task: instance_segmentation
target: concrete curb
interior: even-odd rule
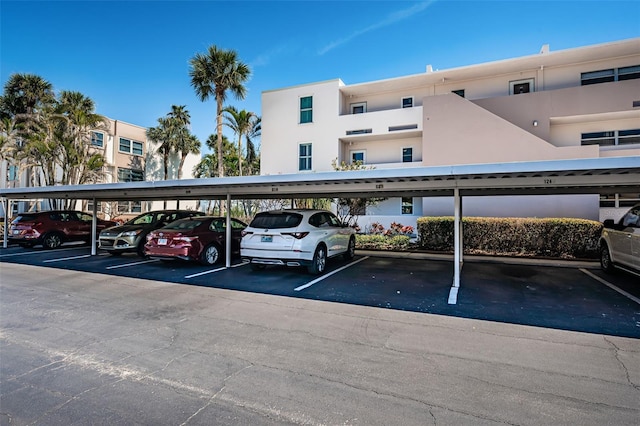
[[[505,257],[477,255],[471,255],[465,254],[463,258],[465,262],[476,262],[506,264],[517,265],[544,266],[575,268],[597,269],[601,266],[598,261],[552,259]],[[453,261],[453,254],[428,253],[422,252],[399,252],[389,251],[363,250],[357,249],[356,253],[363,256],[410,259]]]

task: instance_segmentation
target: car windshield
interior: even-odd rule
[[[150,213],[146,213],[138,216],[125,223],[125,225],[133,225],[148,224],[152,223],[156,221],[155,217],[157,213],[151,212]]]
[[[257,214],[251,223],[250,227],[266,229],[276,229],[297,227],[301,222],[303,217],[301,214],[292,212],[268,212]]]
[[[182,230],[191,230],[195,228],[207,219],[197,218],[188,218],[190,219],[174,221],[163,228],[163,229]]]

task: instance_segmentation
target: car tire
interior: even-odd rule
[[[603,244],[600,250],[600,262],[602,270],[609,273],[613,272],[615,268],[611,259],[610,251],[607,244]]]
[[[355,255],[355,237],[351,237],[349,241],[347,250],[344,254],[343,257],[345,260],[350,261],[354,259]]]
[[[326,266],[327,256],[326,249],[324,245],[319,245],[316,249],[313,258],[312,263],[308,267],[308,272],[313,275],[321,274],[325,270]]]
[[[63,239],[62,235],[56,232],[52,232],[47,234],[46,234],[44,238],[43,237],[43,242],[42,244],[45,249],[55,249],[61,246],[62,244]]]
[[[215,244],[211,244],[206,246],[202,252],[199,260],[201,264],[209,266],[215,265],[220,259],[221,252],[219,247]]]

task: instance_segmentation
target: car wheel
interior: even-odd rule
[[[610,252],[608,246],[604,243],[600,251],[600,262],[602,270],[606,272],[613,272],[614,268],[613,264],[611,260]]]
[[[60,247],[62,243],[62,236],[58,233],[53,232],[46,235],[43,240],[43,247],[47,249],[54,249]]]
[[[311,274],[316,275],[324,272],[326,266],[327,254],[324,245],[319,245],[316,249],[311,265],[308,266],[308,272]]]
[[[351,237],[349,241],[347,251],[344,253],[343,258],[348,261],[352,260],[355,256],[355,237]]]
[[[210,266],[215,264],[219,261],[220,257],[220,250],[218,246],[214,244],[209,244],[202,252],[200,258],[200,262],[204,265],[208,265]]]

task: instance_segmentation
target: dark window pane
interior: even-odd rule
[[[312,108],[312,97],[310,96],[308,97],[304,97],[300,98],[300,108],[303,109],[308,109]]]

